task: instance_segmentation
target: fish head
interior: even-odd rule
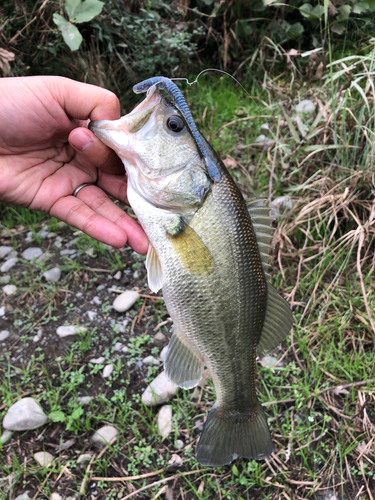
[[[130,185],[141,195],[156,206],[164,208],[195,204],[202,200],[209,187],[205,162],[200,153],[193,137],[182,115],[169,99],[162,96],[159,90],[155,89],[130,113],[117,120],[105,120],[90,122],[89,127],[100,140],[115,151],[123,162],[126,169]]]

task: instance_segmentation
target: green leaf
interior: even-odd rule
[[[83,410],[80,406],[79,408],[76,408],[71,415],[71,418],[75,420],[79,419],[82,415],[83,414]]]
[[[238,468],[235,466],[237,465],[233,465],[232,468],[232,472],[235,476],[239,476]]]
[[[351,11],[351,7],[348,5],[341,5],[343,6],[339,7],[339,15],[337,16],[337,20],[344,20],[348,19]]]
[[[52,412],[48,415],[49,419],[53,422],[63,422],[67,419],[66,418],[65,414],[61,411],[56,411]]]
[[[53,20],[62,34],[64,40],[71,50],[72,51],[78,50],[80,46],[82,41],[82,37],[76,26],[69,22],[62,16],[54,12],[53,16]]]
[[[361,14],[368,11],[370,8],[369,4],[366,2],[357,2],[353,7],[353,13],[357,14]]]
[[[343,34],[346,28],[345,29],[345,25],[338,23],[337,23],[330,26],[331,31],[340,35]]]
[[[65,4],[65,8],[71,22],[77,23],[88,22],[101,13],[104,3],[98,0],[66,0]]]
[[[288,38],[290,39],[294,39],[301,35],[304,32],[304,28],[302,24],[298,22],[289,26],[287,30],[286,30]]]

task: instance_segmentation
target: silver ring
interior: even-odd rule
[[[85,183],[80,185],[73,191],[72,196],[77,197],[77,195],[81,189],[82,189],[87,186],[96,185],[96,183]]]

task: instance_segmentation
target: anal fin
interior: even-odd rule
[[[257,348],[257,352],[262,355],[273,350],[275,348],[286,338],[293,324],[293,317],[292,312],[288,303],[276,290],[270,283],[267,283],[267,287],[268,291],[266,315],[261,336]]]
[[[174,332],[170,341],[167,354],[165,361],[165,371],[168,379],[174,384],[186,389],[194,387],[197,385],[202,377],[204,367],[202,362],[198,357],[181,338],[176,332]]]
[[[159,259],[153,246],[150,244],[149,246],[145,264],[146,265],[148,281],[149,288],[156,294],[162,287],[164,283],[164,277],[161,265]]]

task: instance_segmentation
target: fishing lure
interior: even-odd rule
[[[217,166],[208,154],[202,137],[197,128],[190,111],[181,91],[176,84],[167,77],[157,76],[143,81],[137,84],[133,87],[133,91],[137,94],[146,92],[154,85],[163,90],[170,96],[172,97],[178,110],[179,110],[185,119],[189,128],[204,159],[207,167],[210,178],[215,182],[221,180],[221,174]]]

